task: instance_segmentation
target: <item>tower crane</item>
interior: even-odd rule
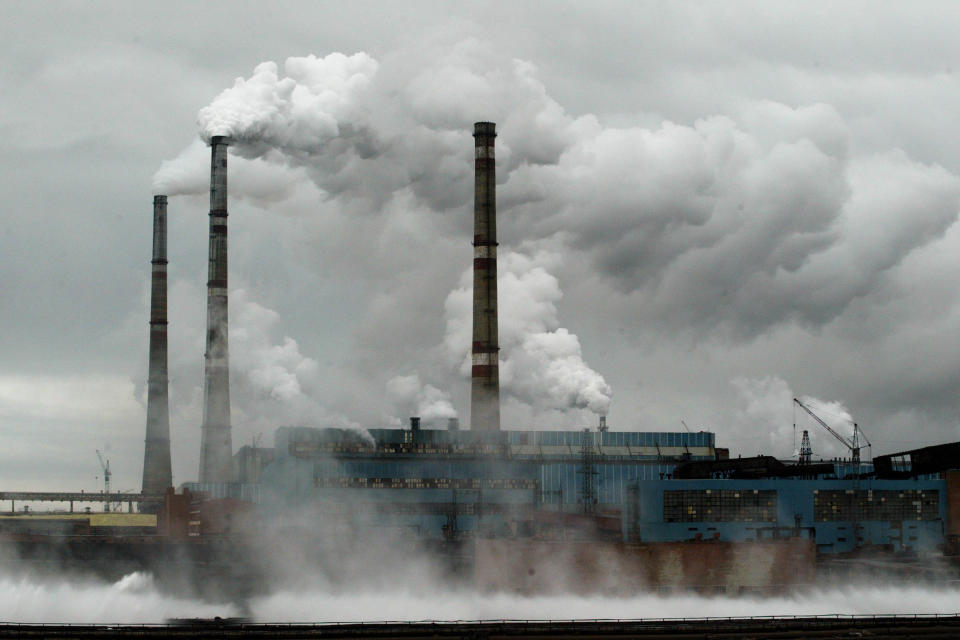
[[[813,418],[813,419],[850,450],[852,461],[857,468],[859,474],[860,454],[861,449],[860,442],[861,435],[869,448],[873,446],[859,428],[857,423],[853,423],[853,433],[852,438],[848,438],[840,434],[832,428],[818,416],[805,404],[795,397],[793,402]]]
[[[110,493],[111,472],[109,464],[109,458],[105,461],[103,456],[99,450],[96,450],[97,456],[103,472],[104,484],[104,492],[107,497]],[[109,513],[110,509],[109,497],[108,497],[104,504],[104,511]]]

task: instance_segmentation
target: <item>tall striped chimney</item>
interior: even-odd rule
[[[233,481],[229,376],[228,332],[227,187],[227,150],[230,140],[223,136],[213,136],[211,140],[211,173],[210,190],[207,328],[205,360],[204,400],[199,479],[200,483],[224,483]]]
[[[497,269],[495,156],[494,147],[496,134],[494,122],[479,122],[474,124],[475,152],[474,271],[471,412],[471,430],[500,431],[498,354]]]
[[[167,324],[167,196],[155,195],[153,202],[153,231],[151,299],[146,432],[142,484],[142,494],[162,495],[172,484],[171,457],[169,430]]]

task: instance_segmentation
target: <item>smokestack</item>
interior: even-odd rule
[[[149,350],[147,415],[142,487],[142,493],[161,495],[172,485],[171,456],[169,432],[168,379],[167,315],[167,196],[155,195],[153,203],[153,222],[152,277]]]
[[[494,122],[479,122],[474,124],[475,152],[475,203],[473,319],[471,413],[471,430],[500,431],[498,352],[496,204],[495,167],[494,143],[496,135]]]
[[[213,136],[210,141],[211,153],[210,208],[208,279],[207,331],[205,360],[204,401],[199,478],[200,483],[224,483],[233,481],[229,377],[228,322],[227,197],[227,150],[230,140],[223,136]]]

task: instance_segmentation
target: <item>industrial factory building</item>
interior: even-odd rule
[[[356,430],[278,425],[272,448],[245,446],[232,452],[227,315],[227,137],[212,137],[207,330],[199,481],[184,484],[182,497],[167,493],[162,530],[200,536],[229,535],[229,511],[238,504],[273,523],[294,516],[369,534],[399,532],[419,540],[473,544],[478,574],[487,586],[525,567],[510,579],[538,589],[548,584],[528,561],[570,562],[582,568],[609,562],[635,568],[621,576],[618,586],[632,585],[641,573],[647,586],[722,579],[715,570],[738,575],[751,566],[751,550],[767,549],[773,564],[765,578],[750,578],[755,584],[808,579],[814,558],[850,555],[868,549],[891,553],[953,553],[960,538],[960,471],[960,451],[953,444],[878,458],[876,468],[860,461],[856,434],[851,445],[852,462],[813,463],[806,454],[795,464],[764,457],[732,459],[709,432],[610,431],[602,417],[598,427],[568,431],[512,430],[501,429],[498,359],[495,124],[481,121],[474,125],[475,184],[473,254],[473,316],[470,429],[462,431],[453,419],[445,430],[421,428],[419,418],[412,418],[408,428]],[[170,483],[166,334],[166,197],[155,200],[149,384],[143,494],[159,495]],[[199,530],[173,524],[173,499],[183,519],[201,523]],[[198,498],[207,504],[219,524],[207,527]],[[670,578],[670,566],[683,566],[686,577]],[[579,555],[588,541],[591,556]],[[844,439],[820,421],[833,436]]]
[[[630,487],[638,481],[658,479],[670,473],[677,459],[714,459],[713,433],[596,432],[588,431],[462,431],[414,429],[370,429],[371,442],[354,432],[336,429],[281,428],[275,433],[276,445],[273,461],[263,469],[259,483],[265,508],[309,507],[362,519],[365,525],[401,527],[425,536],[454,536],[463,532],[486,533],[533,531],[535,511],[598,514],[618,512]]]
[[[813,541],[819,554],[843,554],[863,548],[936,552],[960,532],[956,508],[960,495],[960,473],[947,471],[903,478],[877,477],[870,464],[861,463],[856,474],[843,462],[803,467],[760,458],[719,461],[728,472],[679,477],[718,460],[713,432],[501,431],[423,430],[414,421],[410,429],[372,429],[366,434],[344,429],[278,428],[273,449],[242,448],[235,462],[248,462],[238,484],[186,484],[191,491],[255,501],[265,514],[311,513],[324,518],[338,518],[364,530],[400,530],[433,539],[468,537],[561,537],[567,539],[597,535],[626,542],[753,542],[797,537]],[[252,456],[270,462],[259,468],[248,463]]]

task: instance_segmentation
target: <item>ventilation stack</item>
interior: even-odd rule
[[[227,190],[227,150],[230,140],[223,136],[213,136],[211,140],[210,222],[209,241],[207,327],[205,361],[204,400],[199,479],[200,483],[225,483],[233,481],[229,376],[228,327]]]
[[[471,430],[500,431],[500,421],[498,357],[497,271],[495,149],[495,123],[479,122],[474,124],[475,149],[474,270],[471,410]]]
[[[155,195],[153,203],[153,230],[151,299],[146,432],[142,485],[142,494],[161,495],[172,485],[171,456],[169,430],[167,322],[167,196]]]

